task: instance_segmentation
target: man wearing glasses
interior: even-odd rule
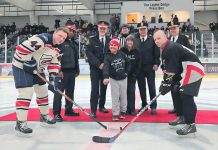
[[[62,54],[61,62],[61,66],[62,78],[59,88],[62,92],[65,91],[65,94],[74,100],[74,98],[75,78],[79,75],[80,70],[79,69],[79,64],[78,60],[79,58],[78,45],[74,40],[74,38],[76,34],[77,29],[75,25],[73,24],[68,24],[65,26],[69,28],[68,37],[59,47],[60,51],[60,54]],[[54,95],[53,108],[54,119],[58,122],[62,122],[63,120],[62,116],[61,115],[61,107],[62,103],[61,101],[62,97],[59,93],[54,91]],[[80,114],[72,109],[73,105],[72,103],[67,100],[65,102],[65,116],[79,116]]]
[[[91,110],[92,116],[96,118],[96,116],[97,106],[99,102],[99,111],[103,113],[108,113],[108,111],[105,107],[106,93],[107,86],[103,84],[103,73],[104,61],[104,57],[107,52],[109,52],[109,47],[110,37],[106,36],[108,29],[109,23],[105,21],[99,21],[98,24],[98,34],[92,37],[90,37],[87,43],[87,48],[86,53],[90,67],[91,88],[91,94],[90,98]]]
[[[176,21],[172,22],[174,21],[167,23],[170,33],[170,35],[169,40],[175,43],[178,43],[190,49],[191,49],[191,46],[189,42],[187,37],[184,35],[180,33],[180,27],[179,29],[180,23]],[[183,78],[178,74],[173,77],[174,84],[172,86],[171,92],[173,103],[173,109],[168,112],[170,114],[176,113],[177,104],[176,99],[178,99],[179,96],[177,95],[179,94],[177,88],[178,87],[180,86],[180,82],[179,81]]]
[[[139,110],[139,111],[144,108],[147,104],[146,85],[146,80],[148,85],[149,91],[150,99],[152,99],[156,96],[155,77],[155,70],[156,72],[158,68],[160,63],[160,53],[159,49],[155,44],[153,38],[149,35],[148,34],[148,23],[146,22],[142,22],[137,25],[137,26],[139,30],[139,35],[136,36],[137,45],[137,49],[139,50],[141,58],[141,67],[139,72],[137,82],[138,80],[138,85],[141,97],[142,102],[142,106]],[[150,106],[151,110],[151,114],[154,115],[158,112],[156,112],[157,103],[155,102]]]

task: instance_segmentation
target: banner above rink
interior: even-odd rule
[[[158,1],[130,1],[122,2],[122,7],[120,8],[126,10],[131,11],[158,11],[171,10],[169,11],[178,10],[190,10],[190,11],[194,9],[194,5],[192,0],[162,0]]]
[[[141,13],[142,15],[142,17],[145,13],[149,14],[146,16],[150,17],[154,17],[156,18],[159,16],[157,15],[163,14],[163,17],[165,17],[165,21],[171,20],[170,19],[170,15],[167,19],[168,14],[178,14],[182,17],[180,17],[181,19],[184,15],[188,14],[188,16],[193,24],[194,22],[194,5],[192,0],[161,0],[159,1],[128,1],[122,2],[121,11],[121,23],[126,23],[127,21],[127,15],[129,14],[133,14]],[[141,15],[139,14],[137,16],[137,20],[140,21],[141,17]],[[179,13],[181,12],[185,12],[185,14]]]
[[[146,2],[144,3],[144,7],[145,7],[150,10],[154,11],[155,10],[162,10],[160,11],[164,10],[167,10],[170,6],[171,4],[170,3],[166,3],[153,1],[151,2]]]

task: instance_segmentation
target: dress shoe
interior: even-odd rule
[[[128,108],[126,111],[126,115],[129,115],[130,114],[130,110]]]
[[[130,111],[129,115],[134,116],[135,115],[135,111]]]
[[[143,106],[137,111],[140,112],[144,107]],[[147,111],[149,109],[147,108],[144,110]]]
[[[59,114],[58,114],[54,116],[54,120],[57,122],[63,122],[63,119],[61,115]]]
[[[104,106],[103,108],[99,108],[99,111],[103,113],[109,113],[109,112]]]
[[[96,115],[97,114],[93,112],[90,114],[93,118],[97,118]]]
[[[128,110],[127,112],[126,110],[126,115],[129,115],[134,116],[135,114],[135,110]]]
[[[65,111],[65,116],[80,116],[80,114],[79,113],[74,111],[75,110],[71,110],[69,111]]]
[[[151,108],[151,113],[152,115],[156,115],[157,113],[156,108]]]
[[[170,111],[169,109],[168,114],[172,114],[176,113],[176,110],[174,109],[171,110]]]

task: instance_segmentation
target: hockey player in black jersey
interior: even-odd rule
[[[163,68],[164,78],[159,89],[162,95],[167,94],[171,89],[173,82],[173,76],[177,75],[181,75],[182,79],[180,81],[180,85],[177,89],[179,92],[178,106],[176,109],[180,115],[179,115],[177,119],[170,122],[169,123],[170,126],[175,126],[181,124],[185,124],[185,126],[175,132],[179,135],[186,135],[197,132],[195,121],[197,109],[196,105],[194,101],[194,96],[198,95],[202,79],[204,75],[204,68],[201,63],[199,59],[191,50],[186,47],[176,43],[169,41],[163,31],[159,30],[154,33],[154,40],[157,46],[160,47],[161,57]]]

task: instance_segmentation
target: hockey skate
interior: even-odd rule
[[[184,137],[184,136],[187,137],[187,136],[190,137],[195,137],[196,135],[197,130],[196,127],[195,123],[191,124],[187,124],[183,127],[182,128],[177,130],[176,132],[179,136]]]
[[[17,121],[16,124],[15,128],[16,136],[29,137],[33,136],[32,135],[33,130],[27,126],[27,121]]]
[[[184,117],[182,116],[177,117],[175,120],[169,122],[168,125],[169,123],[170,128],[174,128],[179,125],[184,124],[185,124]]]
[[[40,118],[41,126],[46,127],[54,127],[54,126],[56,123],[55,119],[53,119],[50,115],[46,114],[47,115],[40,114]]]

